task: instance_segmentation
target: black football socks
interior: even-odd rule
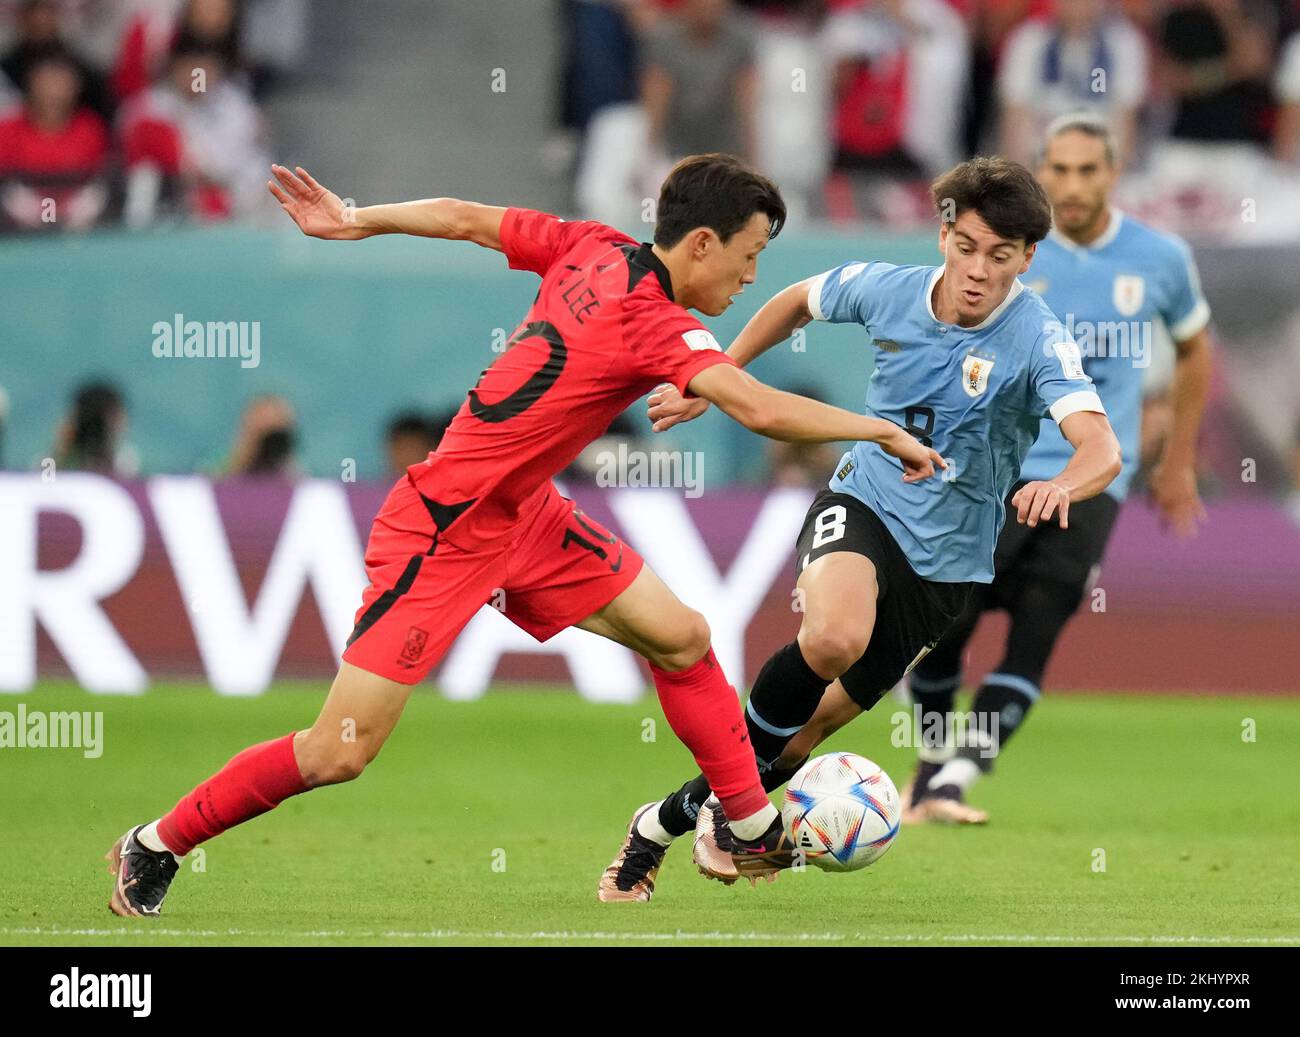
[[[922,677],[914,673],[908,678],[908,686],[915,704],[919,709],[919,731],[916,736],[919,759],[924,763],[940,763],[949,755],[952,736],[952,721],[955,696],[961,680],[959,672],[949,676],[937,677]]]
[[[973,760],[984,774],[991,772],[996,757],[1022,724],[1029,710],[1038,697],[1038,689],[1028,679],[1009,674],[990,674],[978,691],[971,706],[976,730],[968,730],[956,755]]]
[[[793,641],[773,654],[758,674],[745,710],[745,717],[760,773],[773,766],[790,740],[813,716],[830,681],[812,670],[804,658],[797,641]]]

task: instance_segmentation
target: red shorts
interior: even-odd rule
[[[433,519],[414,485],[405,477],[391,490],[372,527],[364,558],[369,583],[342,659],[364,670],[406,684],[418,683],[437,665],[462,629],[483,604],[491,604],[541,642],[603,608],[631,584],[643,566],[642,557],[550,486],[514,530],[484,546],[463,549],[436,535]]]

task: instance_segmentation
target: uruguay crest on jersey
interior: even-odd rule
[[[874,261],[843,283],[841,274],[853,264],[832,268],[808,282],[808,309],[814,319],[859,326],[865,339],[900,343],[901,350],[873,349],[874,369],[867,385],[864,413],[896,422],[953,462],[957,477],[904,485],[899,461],[871,443],[856,443],[841,459],[829,489],[851,495],[874,511],[919,578],[941,583],[992,582],[994,549],[1005,517],[1004,499],[1015,481],[1044,414],[1060,420],[1080,409],[1103,411],[1088,376],[1070,377],[1051,346],[1051,325],[1061,325],[1049,307],[1016,279],[999,305],[979,323],[968,327],[941,321],[932,306],[945,267],[901,266]],[[1109,291],[1109,276],[1097,287]]]
[[[1123,471],[1104,491],[1115,500],[1123,500],[1139,463],[1144,374],[1156,345],[1155,334],[1183,342],[1205,329],[1210,315],[1190,250],[1184,241],[1139,223],[1113,209],[1103,234],[1083,246],[1054,230],[1038,245],[1029,275],[1047,283],[1041,297],[1067,329],[1051,339],[1053,346],[1067,337],[1073,337],[1104,404],[1122,452]],[[1069,462],[1074,450],[1055,422],[1042,421],[1039,436],[1022,464],[1020,479],[1049,480]],[[1073,358],[1059,357],[1066,372],[1075,371]]]
[[[1123,274],[1116,274],[1113,284],[1113,295],[1112,300],[1115,308],[1121,315],[1126,317],[1133,316],[1141,310],[1144,299],[1145,279],[1141,275]]]
[[[992,359],[972,353],[963,358],[962,369],[962,386],[967,395],[971,397],[979,397],[987,390],[989,377],[994,364]]]

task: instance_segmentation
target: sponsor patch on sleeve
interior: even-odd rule
[[[857,276],[864,270],[867,265],[865,262],[855,262],[847,265],[842,269],[839,280],[841,286]]]
[[[1061,364],[1063,372],[1065,378],[1082,380],[1086,378],[1079,349],[1076,343],[1071,339],[1066,338],[1053,343],[1053,347]]]
[[[684,332],[682,336],[689,348],[693,350],[720,350],[721,348],[714,336],[707,329],[699,328]]]

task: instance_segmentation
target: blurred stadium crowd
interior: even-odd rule
[[[6,41],[0,51],[0,221],[8,231],[78,230],[120,222],[136,228],[166,220],[204,221],[249,218],[266,211],[264,182],[268,156],[259,101],[296,67],[305,41],[306,0],[5,0],[0,9]]]
[[[562,128],[549,150],[572,175],[574,209],[618,225],[636,220],[673,158],[707,149],[744,154],[780,181],[797,215],[911,226],[930,217],[924,181],[966,155],[996,151],[1030,162],[1041,128],[1055,115],[1084,108],[1104,113],[1119,131],[1130,171],[1152,170],[1170,194],[1207,169],[1231,169],[1300,162],[1300,0],[562,0],[537,7],[558,21],[564,44],[556,105]],[[307,0],[0,0],[0,225],[10,231],[54,232],[122,222],[135,228],[164,220],[218,221],[273,216],[262,189],[269,152],[260,104],[303,67],[312,14]]]
[[[1031,163],[1043,128],[1054,116],[1081,109],[1100,113],[1114,123],[1130,170],[1151,169],[1170,186],[1224,162],[1256,168],[1300,160],[1300,5],[1290,0],[735,0],[566,0],[563,6],[568,44],[562,111],[578,156],[576,208],[618,224],[651,189],[673,158],[710,147],[745,154],[778,180],[802,214],[907,227],[931,216],[925,180],[972,153],[997,152]]]

